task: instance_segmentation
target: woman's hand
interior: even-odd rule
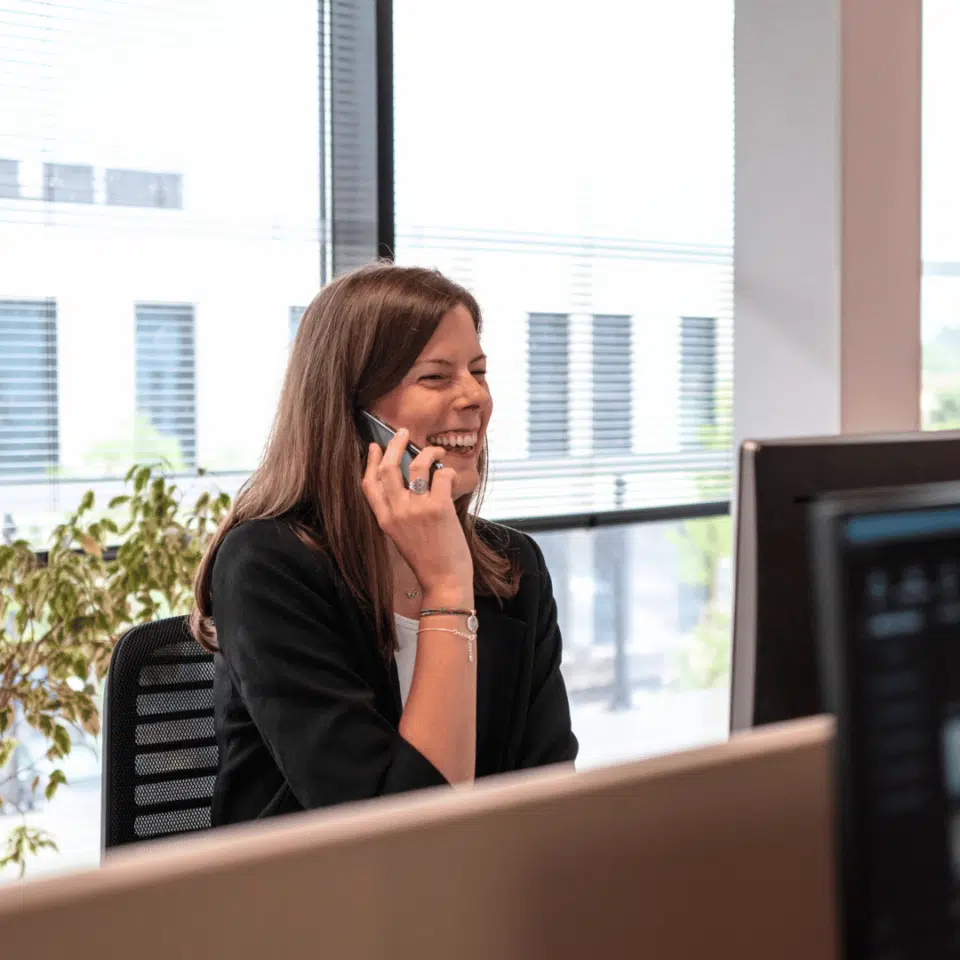
[[[399,464],[409,439],[408,431],[402,428],[392,439],[384,453],[376,443],[370,445],[367,464],[362,483],[362,488],[381,528],[391,539],[420,582],[425,598],[441,605],[473,607],[473,562],[454,505],[452,494],[457,472],[449,468],[437,469],[427,494],[415,494],[405,487]],[[410,482],[420,479],[430,483],[430,467],[445,453],[440,447],[426,447],[412,462],[409,472]]]
[[[449,467],[435,471],[429,491],[417,495],[405,487],[399,464],[408,442],[408,432],[400,429],[383,453],[377,444],[371,444],[362,487],[382,530],[388,535],[421,584],[425,607],[473,608],[473,561],[454,506],[452,491],[456,475]],[[451,784],[472,782],[476,763],[476,669],[462,639],[446,631],[463,628],[459,617],[441,617],[431,626],[444,629],[422,629],[419,634],[413,677],[398,732],[433,764]],[[421,480],[429,483],[431,466],[443,454],[441,447],[427,447],[415,458],[410,467],[410,482]]]

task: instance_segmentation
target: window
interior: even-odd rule
[[[922,359],[922,395],[921,404],[923,427],[930,429],[960,430],[960,223],[960,186],[956,180],[960,157],[960,142],[955,135],[956,91],[960,78],[960,66],[955,51],[960,32],[960,9],[954,0],[923,0],[922,153],[922,245],[923,267],[921,313]]]
[[[552,581],[554,596],[558,608],[557,615],[560,622],[565,623],[572,619],[572,607],[569,587],[571,579],[569,556],[570,551],[569,536],[566,532],[555,532],[537,534],[535,538],[542,551]]]
[[[531,457],[565,457],[569,450],[569,319],[566,315],[536,313],[528,316],[528,413],[529,453]]]
[[[482,511],[493,520],[527,519],[536,531],[551,573],[564,637],[564,669],[584,767],[726,735],[725,671],[729,646],[729,518],[657,524],[612,523],[618,514],[727,500],[731,486],[731,397],[733,378],[733,0],[599,0],[588,7],[537,0],[490,0],[482,5],[451,4],[445,0],[394,3],[394,152],[397,262],[435,266],[471,289],[484,313],[483,340],[495,404],[489,431],[491,479]],[[455,115],[470,144],[451,164],[449,132],[435,117]],[[630,101],[630,122],[623,122],[624,98]]]
[[[55,163],[43,163],[44,200],[53,202],[94,203],[94,179],[92,166]]]
[[[61,319],[57,400],[62,408],[57,481],[0,486],[0,512],[42,547],[74,494],[91,486],[104,504],[118,489],[84,464],[87,447],[127,448],[134,428],[146,449],[206,468],[232,494],[256,464],[271,422],[288,352],[283,345],[297,305],[343,268],[373,259],[391,221],[383,211],[395,197],[396,231],[387,238],[399,262],[435,266],[463,281],[480,300],[496,408],[490,430],[492,482],[484,513],[493,519],[589,514],[702,500],[697,471],[727,469],[729,449],[689,456],[677,439],[680,316],[717,317],[716,390],[730,389],[731,371],[733,0],[599,0],[588,8],[539,0],[491,0],[480,6],[421,0],[393,4],[394,103],[378,102],[390,78],[375,75],[378,5],[365,0],[275,4],[267,18],[256,4],[214,5],[114,0],[90,17],[73,4],[50,0],[40,20],[22,4],[0,5],[0,153],[22,159],[17,180],[34,200],[29,222],[0,202],[0,248],[16,256],[15,282],[57,298]],[[726,733],[726,692],[710,671],[684,672],[682,651],[724,648],[721,628],[703,642],[676,617],[684,547],[701,542],[681,523],[632,527],[619,580],[629,588],[624,646],[634,709],[609,711],[616,679],[603,609],[602,580],[611,576],[607,546],[594,528],[557,531],[549,560],[565,636],[564,662],[584,766],[699,742]],[[594,456],[594,316],[633,317],[627,445],[614,456]],[[97,771],[71,776],[51,816],[62,865],[97,861]],[[175,171],[182,215],[159,215],[138,205],[160,191],[153,171]],[[456,116],[470,143],[451,163],[450,131],[437,116]],[[394,153],[378,148],[378,114],[394,120]],[[0,446],[3,470],[11,467],[8,448]],[[66,163],[90,158],[95,168]]]
[[[292,343],[298,331],[300,322],[307,307],[299,306],[291,306],[289,309],[289,338]]]
[[[111,205],[176,209],[182,209],[182,176],[177,173],[157,173],[135,170],[107,169],[105,175],[106,203]]]
[[[193,306],[139,304],[136,308],[136,384],[137,430],[156,430],[157,440],[174,441],[165,458],[174,468],[194,468],[197,464],[196,435],[196,362]],[[143,437],[138,437],[138,449],[156,454],[164,452],[162,445],[155,440],[153,451]]]
[[[680,336],[680,433],[682,445],[686,447],[700,447],[710,444],[708,429],[716,425],[716,378],[717,364],[716,341],[716,319],[707,317],[685,317],[681,319]]]
[[[135,460],[162,458],[184,470],[202,466],[211,482],[233,495],[256,466],[270,428],[285,368],[291,304],[303,304],[341,268],[376,258],[378,218],[376,11],[380,5],[361,0],[280,3],[266,18],[260,5],[119,0],[104,3],[0,2],[0,158],[0,196],[29,196],[29,205],[0,198],[0,299],[16,300],[16,315],[47,331],[47,366],[41,349],[32,374],[10,370],[23,334],[11,326],[8,303],[0,320],[0,538],[12,530],[43,550],[53,529],[90,488],[100,509],[120,490],[118,480]],[[61,851],[31,863],[30,873],[97,864],[100,765],[94,752],[74,750],[67,767],[68,784],[31,822],[51,828]],[[52,303],[19,302],[40,295],[54,297],[60,316],[57,330]],[[34,438],[28,445],[18,438],[25,423]]]
[[[20,197],[19,162],[15,160],[0,158],[0,199],[16,199]]]
[[[584,10],[543,0],[490,0],[482,12],[433,0],[394,5],[394,152],[397,262],[433,266],[466,283],[484,311],[483,335],[496,407],[489,433],[492,481],[484,509],[491,518],[551,517],[725,500],[731,488],[731,408],[733,369],[733,0],[680,0],[676,2],[599,0],[586,21],[604,24],[604,30],[585,29]],[[681,356],[681,317],[712,318],[713,346],[704,345],[697,372]],[[448,138],[427,113],[459,116],[471,131],[469,150],[450,165]],[[625,90],[635,111],[629,124],[620,122]],[[717,437],[706,446],[697,434],[713,423]],[[491,51],[497,51],[497,71],[486,69]]]
[[[603,454],[630,453],[632,440],[632,359],[631,316],[600,315],[593,317],[593,382],[592,386],[593,424],[593,447],[595,452]]]
[[[566,605],[558,609],[563,642],[563,672],[570,700],[573,725],[582,745],[577,769],[643,756],[726,738],[728,725],[728,679],[730,580],[728,574],[729,558],[708,545],[714,540],[706,528],[730,529],[729,517],[673,522],[633,524],[537,534],[547,565]],[[686,594],[695,568],[715,578],[709,598],[702,593]],[[569,593],[563,589],[560,578],[568,578]],[[682,612],[680,602],[690,605]]]
[[[51,0],[39,18],[32,3],[0,4],[0,197],[29,197],[29,204],[0,198],[0,298],[51,295],[59,304],[59,473],[44,471],[26,488],[0,497],[0,515],[11,513],[16,527],[41,548],[82,489],[93,488],[98,504],[108,501],[134,459],[161,458],[205,469],[213,482],[234,493],[259,460],[272,419],[285,365],[290,304],[305,303],[332,272],[332,250],[349,226],[349,192],[370,193],[377,187],[341,166],[336,217],[329,192],[331,140],[349,134],[355,144],[375,129],[340,100],[361,66],[352,62],[374,42],[359,27],[349,34],[359,0],[282,4],[265,23],[261,11],[245,7],[224,20],[219,7],[159,1],[148,8],[128,0],[83,6]],[[164,305],[190,304],[197,324],[192,382],[174,387],[170,365],[189,348],[173,334],[159,345],[161,356],[147,359],[143,340],[161,308],[168,326],[148,334],[166,338],[187,319]],[[330,56],[337,55],[338,99],[332,97]],[[325,34],[321,12],[336,27],[343,44]],[[167,407],[170,396],[188,407],[175,416]],[[14,468],[0,444],[0,474]],[[260,71],[249,71],[252,56],[270,77],[265,89]]]
[[[618,526],[599,528],[594,537],[594,579],[595,583],[592,638],[594,643],[614,645],[623,641],[626,625],[623,621],[622,609],[626,601],[620,580],[622,572],[629,567],[626,553],[629,543],[626,529]]]
[[[56,304],[49,300],[33,301],[0,301],[0,480],[49,479],[59,464],[57,320]]]

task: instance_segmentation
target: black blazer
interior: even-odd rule
[[[397,731],[402,709],[396,665],[387,665],[377,650],[373,620],[350,594],[332,562],[323,553],[304,544],[287,520],[250,521],[233,529],[220,545],[213,569],[213,610],[220,652],[215,659],[215,717],[220,760],[211,813],[214,826],[445,784],[445,777]],[[478,596],[476,777],[574,760],[578,749],[561,672],[561,641],[551,583],[539,546],[528,536],[506,528],[482,524],[483,535],[498,534],[518,559],[521,575],[519,594],[501,604],[496,599]]]

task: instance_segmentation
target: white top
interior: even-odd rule
[[[416,655],[419,621],[395,613],[398,648],[394,654],[398,672],[402,705],[406,704],[412,680]]]

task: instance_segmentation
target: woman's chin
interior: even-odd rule
[[[465,496],[472,495],[476,490],[479,484],[479,474],[477,470],[476,463],[457,465],[451,464],[450,466],[457,471],[457,479],[452,490],[454,499],[458,499]]]

